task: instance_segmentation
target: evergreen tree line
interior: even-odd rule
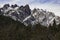
[[[60,24],[58,25],[56,25],[55,19],[52,27],[51,24],[48,28],[39,24],[37,24],[33,26],[29,25],[30,26],[25,26],[24,24],[19,22],[20,21],[15,21],[12,19],[11,18],[0,15],[0,40],[60,40]]]

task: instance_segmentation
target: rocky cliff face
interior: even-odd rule
[[[22,23],[27,26],[30,25],[34,25],[39,23],[44,26],[48,26],[47,27],[51,24],[52,26],[54,22],[52,21],[55,19],[57,26],[60,22],[60,17],[56,16],[54,13],[47,11],[46,11],[42,9],[35,9],[31,10],[29,6],[30,5],[20,6],[16,5],[18,4],[12,5],[10,6],[9,4],[5,4],[1,9],[0,7],[0,13],[1,11],[0,15],[2,15],[12,18],[13,20],[18,21]]]
[[[46,11],[42,9],[34,9],[32,12],[32,14],[37,21],[37,22],[41,24],[41,25],[48,26],[51,24],[51,26],[52,26],[54,22],[53,22],[55,18],[56,24],[56,25],[60,24],[59,19],[60,21],[60,17],[55,15],[53,12]]]

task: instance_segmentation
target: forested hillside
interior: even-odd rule
[[[44,26],[42,26],[39,24],[32,26],[30,25],[26,27],[26,26],[18,21],[14,21],[14,20],[8,17],[2,16],[0,16],[0,40],[60,40],[60,25],[56,25],[55,23],[55,19],[54,22],[53,26],[48,27],[48,28]]]

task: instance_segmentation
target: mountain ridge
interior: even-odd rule
[[[53,24],[53,20],[55,19],[57,25],[60,24],[60,20],[59,22],[60,18],[60,17],[55,15],[54,13],[47,11],[46,11],[42,9],[35,9],[31,10],[28,4],[24,6],[18,6],[17,4],[13,5],[10,6],[9,4],[5,4],[1,9],[0,7],[0,13],[1,11],[0,15],[8,16],[9,17],[16,21],[20,21],[22,23],[26,26],[31,25],[29,24],[34,25],[40,23],[41,25],[46,26],[48,27],[51,23],[51,27]]]

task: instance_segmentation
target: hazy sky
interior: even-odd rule
[[[45,10],[46,9],[48,11],[54,12],[56,15],[60,16],[60,0],[0,0],[0,6],[3,6],[5,4],[9,4],[7,3],[12,4],[24,5],[29,4],[30,8],[32,9],[36,8],[40,8],[41,10],[41,8]]]

